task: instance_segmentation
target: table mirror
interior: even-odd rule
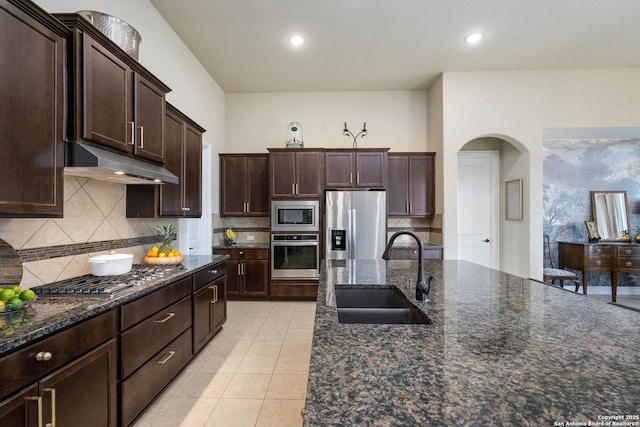
[[[592,210],[594,219],[599,234],[602,240],[613,241],[630,241],[628,200],[626,191],[591,191]]]

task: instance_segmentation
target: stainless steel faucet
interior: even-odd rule
[[[396,238],[401,235],[408,235],[413,237],[416,241],[418,245],[418,258],[419,262],[418,269],[418,276],[416,286],[416,299],[423,302],[428,301],[428,294],[431,288],[431,283],[433,279],[433,276],[429,276],[428,283],[425,278],[423,263],[424,259],[423,252],[423,242],[418,236],[418,235],[411,231],[398,231],[391,236],[382,257],[385,260],[390,260],[393,248],[393,244]]]

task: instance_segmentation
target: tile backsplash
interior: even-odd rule
[[[155,235],[152,227],[177,222],[172,219],[130,219],[125,217],[126,185],[75,177],[65,176],[64,187],[64,218],[0,219],[0,237],[16,249],[23,259],[23,274],[21,287],[31,287],[89,273],[88,257],[115,249],[119,252],[134,254],[134,263],[140,263],[154,239],[150,237]],[[67,250],[75,255],[63,256]]]

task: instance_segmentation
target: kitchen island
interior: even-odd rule
[[[318,295],[304,422],[306,426],[331,425],[424,425],[495,426],[577,425],[615,420],[640,426],[640,313],[614,306],[535,281],[525,279],[463,261],[425,260],[425,273],[435,277],[428,302],[414,301],[417,261],[333,260],[322,264]],[[358,286],[396,286],[431,320],[433,324],[382,325],[338,323],[334,288]]]

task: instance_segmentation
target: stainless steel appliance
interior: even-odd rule
[[[272,279],[318,279],[319,275],[319,247],[318,242],[319,238],[319,234],[273,234],[271,241],[271,275]]]
[[[308,232],[319,232],[319,202],[316,200],[280,200],[276,201],[272,201],[271,222],[271,232],[291,232],[295,233]]]
[[[385,249],[386,239],[386,193],[382,191],[326,191],[326,238],[325,243],[327,259],[380,259]]]
[[[42,297],[49,296],[91,296],[95,297],[99,296],[112,297],[118,296],[127,293],[137,287],[149,284],[164,279],[168,279],[181,273],[185,266],[181,264],[151,265],[140,264],[134,264],[131,270],[127,273],[119,275],[109,276],[95,276],[90,274],[43,285],[31,288],[37,295]]]

